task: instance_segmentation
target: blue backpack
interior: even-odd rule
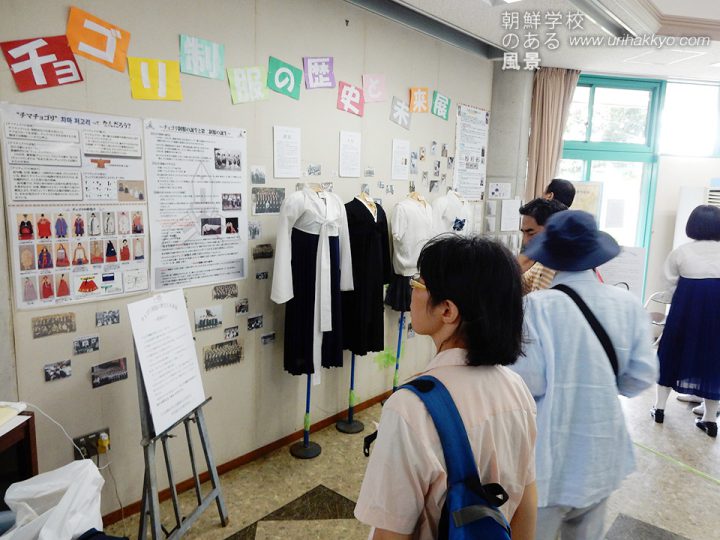
[[[423,402],[433,420],[441,442],[447,468],[448,484],[446,499],[444,504],[438,529],[438,539],[459,540],[481,539],[486,540],[509,540],[511,536],[510,526],[498,507],[505,503],[509,497],[503,488],[498,484],[482,484],[478,476],[477,468],[465,427],[453,400],[445,386],[437,379],[431,376],[422,376],[400,387],[415,393]]]

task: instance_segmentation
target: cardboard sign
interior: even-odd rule
[[[130,33],[87,12],[75,7],[71,7],[66,32],[69,45],[73,52],[89,59],[121,72],[125,71],[126,58],[130,39]]]
[[[179,62],[164,60],[144,58],[128,57],[128,63],[132,97],[139,100],[182,100],[182,92],[180,80]]]
[[[65,35],[58,36],[18,40],[0,43],[0,47],[9,66],[17,87],[21,92],[63,85],[82,81],[83,79],[72,51],[69,46]]]

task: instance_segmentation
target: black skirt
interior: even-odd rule
[[[316,260],[319,236],[293,228],[291,237],[292,275],[294,297],[286,303],[285,328],[284,361],[284,369],[294,375],[314,374],[313,354],[315,315]],[[342,325],[340,284],[339,237],[329,237],[331,280],[332,331],[322,333],[322,366],[327,368],[332,367],[341,367],[343,362],[342,339]]]
[[[385,304],[391,307],[393,310],[402,312],[410,310],[410,307],[412,291],[410,285],[410,277],[393,274],[389,285],[386,292],[385,300]]]

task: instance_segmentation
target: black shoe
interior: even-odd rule
[[[717,437],[718,431],[718,427],[716,422],[703,421],[699,419],[695,422],[697,427],[705,432],[709,436],[714,438]]]
[[[650,412],[650,414],[654,419],[656,423],[662,424],[664,421],[664,409],[657,409],[653,407]]]

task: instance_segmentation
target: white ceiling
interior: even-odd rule
[[[541,59],[541,65],[579,69],[586,73],[628,75],[669,79],[704,81],[720,81],[720,67],[711,66],[720,63],[720,2],[715,0],[583,0],[606,8],[641,35],[659,34],[676,36],[676,44],[659,47],[637,46],[570,46],[569,37],[585,34],[609,36],[602,28],[586,18],[582,32],[578,30],[571,32],[565,27],[558,32],[561,46],[552,52],[542,45],[537,51]],[[555,10],[566,14],[579,8],[570,0],[522,0],[518,2],[491,6],[501,0],[393,0],[401,4],[503,49],[502,40],[507,31],[502,27],[502,13],[518,11],[522,27],[523,12],[540,11],[541,15]],[[709,46],[695,47],[681,47],[678,42],[680,36],[710,36],[713,40]],[[540,35],[544,36],[548,29],[541,26]],[[529,32],[521,29],[519,34]]]

